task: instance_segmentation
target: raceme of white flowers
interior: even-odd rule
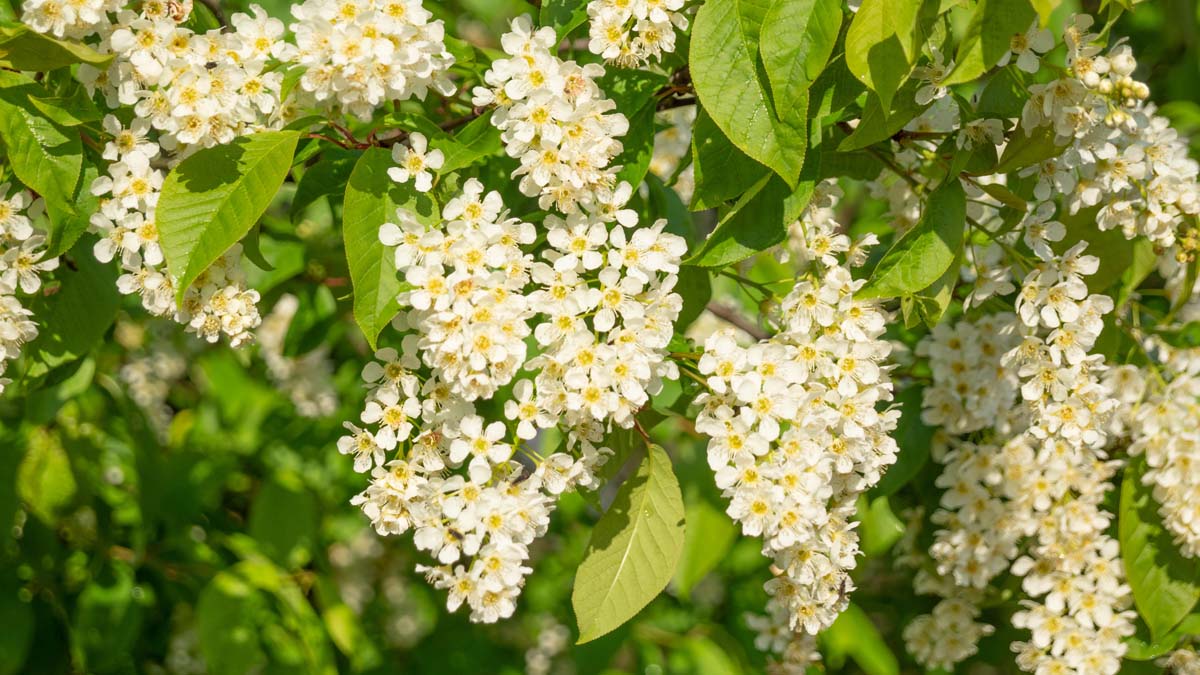
[[[1128,389],[1136,403],[1141,391],[1150,392],[1139,403],[1131,416],[1130,429],[1131,443],[1129,449],[1131,456],[1144,455],[1148,466],[1142,480],[1150,486],[1164,523],[1183,555],[1190,558],[1200,557],[1200,444],[1200,429],[1196,423],[1200,413],[1200,354],[1195,350],[1174,350],[1164,345],[1157,345],[1157,351],[1165,355],[1163,373],[1171,379],[1165,383],[1161,378],[1139,377],[1135,370]]]
[[[159,144],[144,141],[147,128],[135,120],[127,129],[111,114],[103,122],[115,139],[105,147],[105,154],[113,158],[107,174],[93,181],[91,192],[101,198],[99,210],[91,217],[91,230],[100,237],[93,247],[95,258],[106,263],[118,257],[124,273],[117,279],[117,288],[122,294],[140,294],[144,309],[156,316],[169,316],[209,342],[215,342],[224,334],[235,347],[252,339],[254,330],[261,321],[257,306],[259,292],[247,288],[240,264],[242,247],[235,245],[204,272],[187,291],[181,305],[176,306],[174,284],[164,269],[165,264],[155,221],[155,212],[164,177],[162,171],[154,166],[162,161]]]
[[[466,603],[474,621],[492,622],[512,614],[526,574],[530,543],[545,531],[559,494],[577,487],[596,488],[595,471],[611,452],[602,441],[612,427],[632,427],[634,413],[677,372],[665,355],[683,301],[673,290],[686,241],[665,231],[666,220],[639,227],[635,212],[623,208],[632,190],[626,183],[603,195],[603,208],[545,217],[546,248],[535,255],[536,227],[508,213],[499,194],[470,178],[431,224],[402,208],[380,231],[380,241],[394,249],[396,267],[407,287],[398,297],[402,312],[392,325],[401,333],[401,349],[381,348],[362,374],[370,390],[359,426],[346,424],[351,433],[339,440],[339,451],[354,456],[357,471],[371,471],[371,485],[355,499],[382,535],[414,531],[414,543],[441,564],[422,568],[434,585],[447,590],[450,611]],[[422,179],[407,162],[408,152],[425,152],[419,139],[411,139],[412,147],[396,154],[402,165],[391,177],[400,182]],[[545,451],[540,431],[554,427],[563,433],[564,443],[554,452]],[[489,419],[477,405],[504,399],[504,419]],[[600,205],[599,199],[578,190],[573,193],[581,204]],[[540,351],[531,356],[527,340],[532,337]],[[580,77],[589,90],[596,85]]]
[[[500,130],[507,154],[521,161],[513,177],[521,176],[520,189],[527,196],[538,196],[541,209],[555,208],[570,215],[579,210],[616,212],[628,198],[629,187],[615,189],[617,168],[608,164],[623,148],[617,137],[628,131],[628,120],[616,110],[616,103],[606,98],[595,81],[606,72],[599,64],[582,65],[556,57],[557,39],[553,27],[535,28],[527,15],[512,21],[512,30],[501,37],[501,45],[510,58],[494,60],[483,78],[488,86],[474,88],[473,103],[477,106],[496,106],[490,120]]]
[[[854,299],[854,294],[866,281],[852,279],[850,267],[861,262],[862,243],[853,245],[831,216],[832,194],[824,190],[801,218],[805,235],[800,278],[781,305],[778,333],[745,348],[728,331],[712,334],[697,365],[710,390],[696,399],[701,406],[695,429],[710,437],[707,454],[717,485],[730,502],[727,513],[741,523],[743,534],[763,538],[764,554],[773,558],[776,577],[766,583],[771,621],[779,634],[816,633],[829,626],[845,607],[854,585],[849,575],[859,550],[853,519],[857,497],[877,481],[896,457],[896,442],[888,435],[899,418],[898,410],[878,410],[893,397],[886,364],[892,346],[881,338],[888,318],[875,302]],[[776,651],[784,652],[786,641],[767,639]]]
[[[279,56],[305,68],[298,84],[300,106],[339,107],[347,113],[368,121],[376,109],[385,103],[417,97],[423,99],[429,90],[448,96],[456,91],[446,72],[455,60],[445,49],[443,22],[435,19],[419,0],[307,0],[301,4],[292,6],[291,11],[297,22],[289,25],[296,38],[296,48],[284,45]]]
[[[35,201],[29,192],[15,188],[8,182],[0,184],[0,394],[11,383],[10,379],[3,377],[9,362],[19,357],[23,346],[36,338],[39,331],[32,313],[17,295],[28,296],[39,292],[43,287],[42,275],[58,268],[59,258],[46,258],[45,237],[33,223],[41,217],[44,207],[40,199]]]
[[[675,29],[685,30],[689,22],[683,11],[685,0],[591,0],[586,8],[589,18],[589,51],[623,67],[635,67],[661,58],[664,53],[675,52]]]

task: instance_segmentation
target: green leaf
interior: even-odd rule
[[[637,472],[623,484],[615,499],[593,530],[585,558],[578,568],[572,595],[572,602],[580,632],[579,643],[588,642],[615,629],[635,615],[667,585],[675,571],[684,542],[684,510],[679,487],[668,456],[660,446],[651,445]]]
[[[1115,301],[1118,306],[1122,306],[1147,277],[1157,269],[1158,256],[1155,251],[1153,243],[1147,238],[1140,237],[1133,241],[1130,264],[1121,275],[1121,285]]]
[[[294,222],[303,215],[304,209],[322,197],[343,194],[350,175],[361,153],[357,151],[334,149],[325,152],[317,162],[305,170],[297,184],[289,211],[290,216]]]
[[[787,227],[798,218],[812,196],[815,183],[810,180],[801,181],[797,189],[791,190],[777,175],[769,174],[761,179],[725,214],[697,252],[686,260],[684,264],[702,267],[720,267],[740,261],[782,242],[787,237]]]
[[[861,149],[889,138],[901,130],[910,122],[929,108],[929,104],[921,105],[916,102],[915,93],[918,87],[918,82],[910,81],[901,88],[894,101],[896,107],[889,112],[881,104],[877,97],[868,96],[859,123],[854,132],[841,141],[837,150],[844,152]]]
[[[1009,137],[1008,142],[993,173],[1009,173],[1038,163],[1061,154],[1066,147],[1066,144],[1059,144],[1052,124],[1035,128],[1029,136],[1028,130],[1019,124]]]
[[[758,49],[759,30],[771,0],[709,0],[699,9],[694,22],[689,58],[694,86],[701,102],[717,125],[734,144],[749,156],[774,170],[791,186],[795,186],[802,167],[807,144],[806,121],[806,105],[796,105],[796,101],[772,100],[759,76]]]
[[[846,656],[850,656],[867,675],[896,675],[900,672],[898,661],[866,613],[856,604],[851,603],[832,625],[819,636],[823,654],[832,668],[839,670],[844,663]]]
[[[0,137],[7,149],[7,159],[19,181],[44,197],[53,230],[84,231],[91,213],[80,213],[75,198],[83,191],[90,199],[89,185],[81,186],[80,176],[83,163],[83,147],[78,133],[61,128],[44,115],[31,101],[31,97],[48,97],[44,88],[23,75],[0,71]],[[65,239],[52,231],[51,239]]]
[[[1167,634],[1155,640],[1148,642],[1135,636],[1131,636],[1125,639],[1128,649],[1124,657],[1125,659],[1139,661],[1147,661],[1159,658],[1173,650],[1183,636],[1188,635],[1200,635],[1200,614],[1191,614]]]
[[[931,442],[936,429],[926,425],[921,419],[923,395],[923,387],[919,385],[910,385],[898,393],[894,400],[900,410],[901,415],[893,434],[899,448],[897,460],[884,474],[880,481],[872,489],[870,494],[884,496],[892,495],[914,478],[929,460]]]
[[[959,44],[955,67],[943,83],[948,85],[966,82],[976,79],[997,63],[1011,49],[1011,40],[1014,34],[1024,34],[1034,21],[1036,14],[1028,0],[979,0],[965,35]]]
[[[230,572],[219,572],[200,593],[196,609],[196,623],[200,649],[211,672],[227,675],[240,675],[261,668],[267,660],[259,640],[257,618],[265,609],[262,595],[237,575]]]
[[[729,140],[715,123],[703,107],[698,107],[696,120],[693,125],[692,142],[693,170],[695,187],[693,193],[691,208],[694,212],[715,207],[744,193],[768,174],[769,169],[746,155]]]
[[[38,428],[29,432],[28,447],[17,473],[18,494],[31,513],[45,524],[53,527],[66,512],[77,492],[77,485],[68,456],[57,434]]]
[[[688,637],[684,642],[682,652],[687,654],[693,667],[685,672],[695,675],[735,675],[744,671],[726,650],[711,639],[706,637]]]
[[[177,300],[181,301],[190,286],[202,273],[250,230],[272,201],[288,173],[300,134],[296,131],[267,131],[237,138],[228,144],[201,150],[185,159],[171,171],[164,182],[156,213],[156,217],[163,251],[176,291]]]
[[[1118,526],[1119,542],[1127,580],[1131,588],[1137,609],[1155,639],[1164,636],[1192,611],[1200,597],[1200,565],[1183,557],[1174,545],[1171,534],[1165,529],[1150,487],[1142,483],[1145,467],[1144,459],[1130,461],[1122,480]]]
[[[313,495],[294,479],[288,480],[286,475],[266,483],[255,498],[250,511],[248,533],[257,541],[265,554],[287,569],[298,569],[310,560],[312,548],[317,544],[319,521],[318,508]]]
[[[0,633],[0,675],[14,675],[22,671],[32,643],[35,619],[31,604],[20,599],[15,579],[5,580],[0,586],[0,625],[5,627]],[[8,522],[3,525],[8,528]]]
[[[893,297],[909,295],[926,288],[938,280],[956,260],[962,250],[966,211],[965,193],[958,179],[950,179],[931,194],[920,222],[905,234],[884,254],[867,283],[859,292],[862,298]]]
[[[723,560],[739,533],[735,524],[724,512],[703,499],[698,499],[688,505],[686,512],[687,527],[679,564],[673,579],[673,586],[680,595],[686,598],[693,587],[713,570]]]
[[[623,151],[612,159],[611,165],[622,167],[618,174],[618,180],[628,182],[635,187],[641,183],[647,173],[653,152],[655,131],[656,103],[655,93],[668,81],[664,75],[645,71],[608,67],[604,76],[599,79],[598,83],[609,98],[616,102],[618,111],[625,115],[629,122],[629,130],[622,140]]]
[[[893,96],[908,77],[918,57],[922,40],[918,20],[921,4],[920,0],[863,0],[848,29],[845,48],[846,62],[851,72],[866,86],[877,94],[885,110],[890,109]]]
[[[801,100],[813,82],[817,80],[833,52],[842,22],[842,9],[840,0],[773,0],[763,20],[760,49],[763,62],[777,107]],[[784,110],[779,110],[781,117],[785,115]]]
[[[540,7],[538,23],[543,26],[550,26],[554,28],[557,36],[560,40],[573,30],[588,21],[587,6],[586,0],[544,0]]]
[[[99,200],[91,191],[91,186],[100,174],[97,167],[89,163],[84,165],[73,199],[66,205],[48,205],[50,224],[48,235],[47,256],[57,256],[69,251],[90,226],[90,216],[99,210]]]
[[[42,97],[30,95],[29,100],[42,114],[55,123],[65,127],[77,126],[100,120],[103,114],[87,94],[83,87],[76,87],[68,96],[52,96]]]
[[[857,506],[857,515],[860,525],[859,531],[861,538],[863,553],[869,557],[879,556],[885,553],[904,535],[905,529],[904,523],[893,513],[887,497],[883,496],[869,500],[864,494],[859,498]]]
[[[82,247],[86,249],[74,261],[74,269],[68,265],[63,265],[55,272],[60,285],[55,293],[35,297],[30,307],[39,321],[39,335],[26,349],[38,362],[29,368],[29,374],[36,375],[85,355],[98,343],[115,319],[119,306],[120,296],[116,288],[117,271],[113,266],[99,263],[90,252],[95,238],[87,236]]]
[[[127,564],[113,560],[85,586],[76,601],[72,634],[73,640],[72,651],[86,659],[89,672],[109,672],[132,667],[131,648],[137,640],[142,629],[143,609],[134,599],[135,580],[133,571]]]
[[[1027,96],[1020,72],[1013,63],[989,77],[976,105],[976,113],[981,117],[1020,118]]]
[[[88,63],[101,69],[113,59],[113,54],[101,54],[90,47],[81,43],[59,40],[36,32],[27,26],[17,23],[2,23],[0,27],[0,67],[20,71],[44,72],[80,63]]]
[[[397,209],[402,207],[410,211],[419,221],[432,225],[438,217],[437,208],[429,196],[416,191],[412,184],[397,184],[388,177],[387,170],[393,165],[389,151],[381,148],[369,148],[358,160],[347,183],[343,213],[343,237],[354,293],[354,313],[356,321],[373,348],[381,331],[400,310],[396,297],[401,290],[402,280],[397,277],[393,250],[383,245],[379,239],[379,229],[385,222],[394,222]]]

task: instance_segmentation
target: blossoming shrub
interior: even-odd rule
[[[488,22],[421,0],[325,0],[239,9],[171,0],[27,0],[0,12],[0,405],[6,481],[0,615],[17,628],[0,640],[0,671],[365,672],[402,662],[435,672],[492,672],[497,662],[437,638],[459,629],[518,644],[521,639],[446,621],[525,626],[524,670],[551,673],[574,637],[581,669],[808,672],[856,667],[869,673],[997,670],[1038,673],[1196,672],[1200,556],[1200,188],[1185,138],[1156,104],[1119,21],[1129,7],[1109,2],[1094,16],[1053,0],[545,1],[521,12],[498,4]],[[152,626],[172,636],[161,647],[144,645]],[[379,632],[364,627],[373,615],[392,617]],[[71,650],[48,648],[65,629]]]

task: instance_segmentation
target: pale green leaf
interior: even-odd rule
[[[955,68],[943,82],[948,85],[971,81],[982,75],[1010,51],[1012,37],[1017,34],[1024,34],[1034,22],[1036,13],[1028,0],[980,0],[957,51]]]
[[[822,650],[832,668],[840,669],[847,655],[868,675],[896,675],[900,672],[898,661],[866,613],[858,606],[851,603],[832,625],[820,635]]]
[[[1136,459],[1126,467],[1121,488],[1118,528],[1119,542],[1126,575],[1139,614],[1149,627],[1152,637],[1159,638],[1164,636],[1190,613],[1200,598],[1200,565],[1183,557],[1174,544],[1171,535],[1163,526],[1158,504],[1152,496],[1152,489],[1142,483],[1145,467],[1144,460]]]
[[[1059,144],[1053,125],[1046,125],[1029,130],[1019,124],[1010,135],[1006,146],[994,171],[996,173],[1007,173],[1033,165],[1061,154],[1068,143]]]
[[[789,106],[803,98],[806,91],[820,75],[833,52],[842,22],[842,3],[838,0],[773,0],[763,22],[760,49],[764,65],[779,114],[785,116],[785,111],[779,106]]]
[[[17,476],[18,494],[32,515],[51,527],[55,526],[60,518],[64,516],[77,491],[77,485],[68,455],[56,433],[37,428],[30,432],[26,453],[18,469]]]
[[[180,302],[188,288],[209,266],[245,235],[263,214],[287,176],[300,134],[296,131],[267,131],[238,138],[228,144],[201,150],[185,159],[172,170],[164,182],[156,213],[161,245]]]
[[[686,597],[694,586],[712,571],[727,554],[738,534],[737,526],[724,512],[703,499],[698,499],[688,505],[686,511],[687,528],[680,560],[673,581],[673,587],[681,596]]]
[[[932,439],[935,429],[925,424],[921,418],[922,408],[923,386],[914,384],[903,389],[895,395],[894,403],[899,407],[901,415],[892,436],[896,440],[899,450],[896,463],[890,466],[879,482],[870,490],[872,495],[891,495],[907,484],[916,476],[929,460]]]
[[[734,144],[749,156],[773,169],[790,185],[795,186],[802,167],[807,144],[806,105],[785,106],[785,102],[772,100],[759,76],[758,41],[762,22],[771,0],[711,0],[700,7],[694,22],[689,58],[693,81],[698,97],[717,125]],[[778,110],[787,110],[786,116],[780,117]]]
[[[396,222],[396,210],[402,206],[422,222],[432,224],[437,218],[437,207],[427,195],[417,192],[411,183],[397,184],[386,173],[393,164],[389,151],[382,148],[370,148],[360,157],[349,178],[346,189],[342,220],[344,244],[354,293],[354,314],[357,323],[372,346],[382,330],[400,310],[396,297],[400,291],[402,280],[398,278],[393,249],[384,246],[379,239],[379,229],[386,222]]]
[[[27,26],[19,23],[2,23],[0,27],[0,67],[21,71],[49,71],[79,63],[88,63],[101,69],[113,59],[113,54],[102,54],[83,44],[66,40],[60,40],[36,32]]]
[[[966,212],[965,192],[957,178],[951,178],[931,194],[920,222],[906,233],[884,254],[867,283],[860,291],[860,298],[895,297],[913,294],[935,283],[954,262],[962,249]]]
[[[661,447],[652,445],[634,475],[626,480],[610,507],[594,528],[585,558],[578,568],[571,598],[580,632],[579,643],[588,642],[615,629],[635,615],[667,585],[675,571],[684,540],[684,511],[681,494],[669,457]]]
[[[918,57],[921,44],[921,33],[918,21],[921,2],[917,0],[863,0],[848,29],[845,46],[846,62],[850,70],[861,82],[878,95],[884,110],[890,109],[893,96],[908,77]]]
[[[39,336],[24,349],[36,362],[30,364],[29,375],[37,375],[87,354],[101,339],[115,319],[119,306],[120,295],[115,286],[118,273],[116,267],[98,262],[91,251],[95,238],[90,235],[84,239],[81,254],[75,258],[73,266],[62,265],[55,273],[60,285],[55,293],[35,297],[29,306],[39,321]]]

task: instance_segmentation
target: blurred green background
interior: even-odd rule
[[[672,585],[634,621],[596,642],[576,647],[570,596],[573,576],[599,511],[594,497],[567,496],[554,516],[551,532],[534,546],[533,568],[515,618],[493,626],[478,626],[443,610],[444,597],[412,572],[419,559],[407,538],[378,538],[349,500],[366,482],[334,448],[344,420],[356,420],[363,394],[357,375],[369,354],[348,315],[347,291],[330,271],[345,266],[328,205],[320,201],[308,209],[293,235],[270,240],[277,270],[251,280],[270,301],[279,296],[278,282],[288,270],[302,281],[287,287],[301,302],[284,350],[295,356],[326,344],[336,365],[337,410],[319,419],[300,418],[287,394],[273,387],[260,358],[187,340],[169,323],[146,324],[136,312],[120,321],[94,355],[51,373],[41,390],[15,389],[0,399],[0,673],[578,673],[755,673],[766,667],[743,618],[766,603],[762,585],[769,573],[757,539],[742,538],[726,517],[703,458],[703,442],[682,423],[665,423],[651,433],[672,452],[686,497],[688,534],[683,561]],[[928,610],[929,600],[912,596],[910,572],[897,569],[887,553],[901,532],[886,503],[864,526],[870,556],[859,566],[855,608],[822,638],[827,672],[920,672],[904,653],[898,634],[910,616]],[[1156,100],[1182,132],[1200,140],[1200,63],[1197,4],[1190,0],[1143,2],[1118,22],[1113,34],[1129,37]],[[509,19],[534,8],[517,0],[457,0],[427,5],[447,22],[447,32],[482,46],[494,46]],[[1014,672],[1008,644],[1016,635],[1001,628],[965,672]],[[263,2],[270,13],[285,18],[289,2]],[[267,229],[288,230],[281,206]],[[240,8],[238,3],[220,3],[227,14]],[[1005,616],[986,616],[1003,627]]]

